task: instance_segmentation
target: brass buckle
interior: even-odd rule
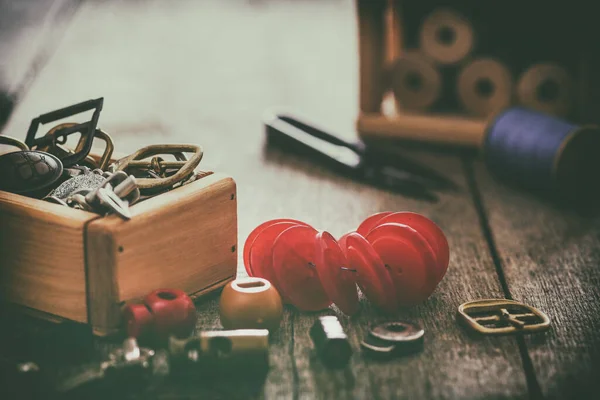
[[[550,319],[541,311],[531,306],[516,301],[505,299],[483,299],[464,303],[459,306],[457,317],[461,319],[467,326],[479,333],[487,335],[502,335],[528,333],[540,332],[548,330],[550,326]]]
[[[81,131],[81,136],[74,150],[62,146],[66,141],[66,135],[59,140],[61,136],[57,134],[62,130],[76,126],[76,123],[64,123],[56,126],[46,133],[47,137],[55,138],[47,144],[36,149],[50,153],[62,160],[74,155],[82,155],[86,150],[88,133]],[[104,152],[98,161],[93,158],[89,154],[82,158],[79,156],[76,158],[93,169],[97,169],[106,170],[110,162],[114,149],[114,144],[112,139],[109,134],[97,128],[93,134],[92,141],[99,139],[105,142]]]
[[[18,148],[19,150],[24,151],[28,151],[30,150],[28,146],[23,142],[15,138],[9,136],[1,135],[0,136],[0,144],[3,145],[13,146]]]
[[[103,106],[103,97],[98,99],[90,100],[50,112],[33,119],[28,130],[25,143],[33,150],[36,149],[52,153],[55,148],[60,155],[55,154],[62,162],[65,167],[68,167],[77,164],[87,157],[91,149],[99,117],[100,112]],[[45,135],[40,137],[36,137],[37,132],[40,124],[46,124],[72,116],[90,110],[94,110],[92,117],[88,122],[61,124],[51,130]],[[62,148],[57,149],[58,145],[66,143],[67,136],[77,132],[81,133],[81,137],[75,152],[70,152]]]
[[[147,194],[154,193],[171,188],[177,184],[184,181],[194,174],[194,171],[200,162],[203,156],[203,151],[201,146],[181,144],[169,144],[167,145],[150,145],[140,149],[132,154],[118,160],[109,166],[109,172],[124,171],[137,177],[138,187],[143,194]],[[166,161],[156,156],[170,154],[176,158],[176,161]],[[138,177],[136,172],[143,171],[154,178]],[[188,161],[183,153],[188,152],[195,153]],[[143,159],[154,156],[152,159],[148,160]]]

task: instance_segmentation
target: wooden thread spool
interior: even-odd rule
[[[533,65],[523,72],[519,79],[517,86],[517,95],[520,104],[529,108],[549,114],[562,117],[566,116],[570,113],[572,104],[574,99],[574,83],[572,78],[568,71],[560,65],[552,63],[540,63]]]
[[[486,121],[460,117],[444,117],[403,114],[392,118],[375,114],[362,114],[357,123],[357,128],[362,139],[366,141],[372,141],[378,139],[399,139],[412,140],[457,146],[478,147],[482,142],[486,127]]]
[[[435,10],[425,18],[420,33],[420,48],[426,55],[440,64],[447,65],[452,65],[457,63],[466,58],[473,50],[475,46],[475,34],[472,26],[468,19],[458,12],[450,9],[440,8]]]
[[[500,111],[510,105],[512,99],[513,89],[513,79],[509,70],[504,64],[497,60],[492,58],[478,58],[466,65],[460,72],[456,83],[457,89],[458,97],[463,106],[469,114],[482,117],[487,117]]]
[[[442,80],[439,72],[430,60],[418,52],[412,51],[401,55],[393,64],[391,76],[391,82],[394,95],[399,109],[410,111],[424,111],[431,107],[440,97],[442,86]]]

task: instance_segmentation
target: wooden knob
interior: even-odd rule
[[[237,279],[231,282],[224,287],[220,300],[220,311],[221,323],[225,329],[267,329],[271,331],[278,329],[282,318],[283,308],[280,295],[276,289],[267,279],[252,277]]]

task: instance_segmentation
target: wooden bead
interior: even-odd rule
[[[222,293],[220,300],[220,311],[221,323],[225,329],[267,329],[271,331],[278,329],[282,318],[283,308],[280,295],[276,289],[267,279],[252,277],[237,279],[227,284]]]

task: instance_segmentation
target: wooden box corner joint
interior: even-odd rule
[[[0,191],[0,290],[3,301],[26,309],[49,319],[63,319],[90,324],[95,334],[104,335],[116,332],[121,326],[121,308],[124,303],[139,300],[153,289],[170,287],[182,289],[194,298],[220,288],[235,277],[237,268],[237,206],[236,183],[230,176],[214,173],[189,184],[161,194],[131,206],[132,220],[126,221],[112,215],[105,217],[47,202]]]

